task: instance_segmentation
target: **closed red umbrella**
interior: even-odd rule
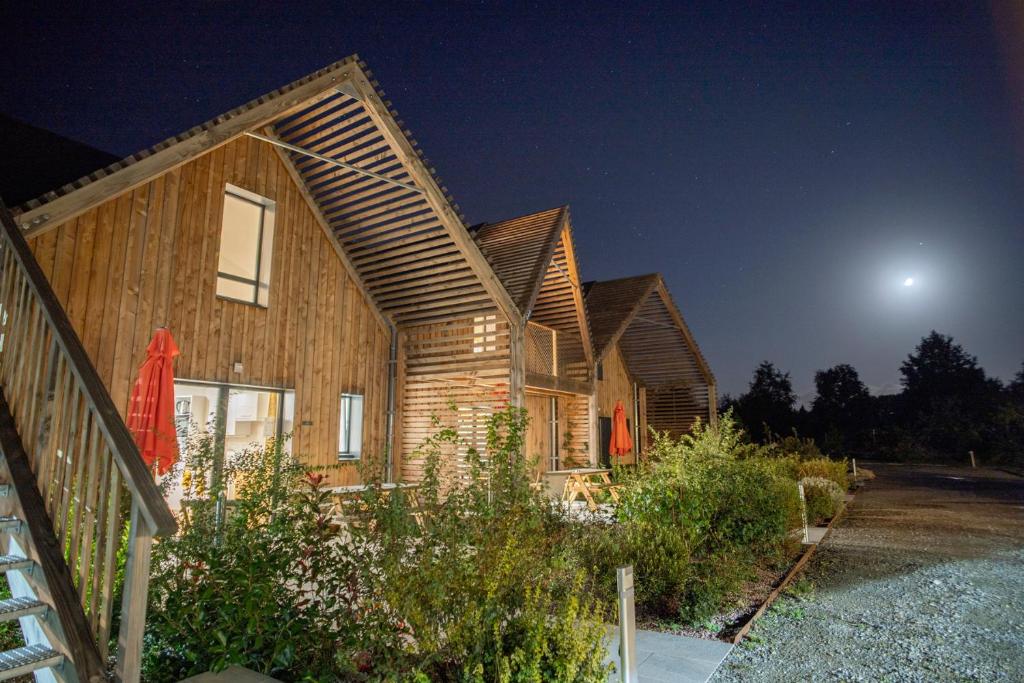
[[[612,455],[622,456],[632,451],[633,445],[626,419],[623,403],[620,399],[616,404],[613,416],[611,437],[609,447],[609,453]]]
[[[143,458],[149,468],[162,475],[169,471],[179,457],[177,437],[174,421],[174,390],[173,359],[180,353],[168,329],[158,328],[147,348],[147,358],[140,368],[138,378],[132,391],[126,423],[133,435]]]

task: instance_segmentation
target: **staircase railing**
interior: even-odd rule
[[[82,636],[85,629],[103,662],[108,656],[114,610],[118,557],[127,531],[127,558],[124,568],[116,672],[118,681],[139,681],[152,537],[175,533],[176,524],[132,438],[65,313],[8,210],[0,202],[0,389],[8,404],[55,537],[77,597],[77,605],[56,606],[65,630]]]

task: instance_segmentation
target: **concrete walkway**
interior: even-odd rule
[[[658,632],[638,630],[636,636],[638,667],[640,683],[705,683],[734,646],[721,641],[709,640]],[[609,660],[615,663],[616,671],[609,679],[609,683],[620,681],[618,648],[619,644],[618,633],[616,628],[609,644]]]

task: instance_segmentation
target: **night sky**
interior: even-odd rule
[[[720,393],[743,391],[757,362],[766,359],[791,372],[798,394],[810,396],[814,369],[851,362],[875,392],[897,389],[899,363],[932,327],[957,338],[992,374],[1009,379],[1024,359],[1024,15],[1018,2],[970,3],[850,2],[842,9],[817,0],[758,9],[747,3],[714,2],[701,9],[679,9],[679,3],[644,3],[641,11],[575,3],[569,8],[460,3],[445,11],[409,4],[304,3],[100,4],[86,10],[42,9],[43,3],[4,3],[0,64],[0,111],[123,156],[128,155],[356,51],[366,60],[472,223],[497,220],[566,203],[571,204],[583,276],[594,280],[661,271],[719,380]]]

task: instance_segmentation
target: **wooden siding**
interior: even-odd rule
[[[461,447],[448,449],[443,452],[445,477],[464,475],[466,449],[473,447],[486,457],[486,420],[490,415],[506,406],[510,399],[511,327],[507,319],[494,308],[475,316],[450,321],[401,328],[403,366],[398,372],[404,375],[399,416],[401,439],[396,445],[400,455],[399,471],[404,482],[418,482],[423,476],[424,457],[417,450],[424,440],[438,431],[432,420],[437,417],[441,425],[455,428],[464,443]],[[481,334],[474,328],[487,323],[494,324],[495,330]]]
[[[634,413],[634,381],[629,372],[618,344],[614,344],[606,354],[603,363],[603,379],[596,381],[597,409],[598,417],[613,418],[616,401],[622,401],[631,427],[637,422]],[[644,413],[644,401],[641,399],[639,427],[631,436],[640,435],[639,444],[634,437],[634,452],[617,460],[624,464],[634,463],[636,452],[642,452],[646,443],[647,417]],[[603,443],[599,445],[599,457],[607,452],[608,444]]]
[[[312,211],[272,146],[243,136],[91,209],[32,240],[30,244],[122,414],[154,327],[169,326],[182,352],[174,367],[177,378],[295,389],[296,399],[293,451],[319,466],[336,464],[339,400],[341,392],[364,393],[364,455],[383,454],[385,442],[386,378],[389,334],[346,271]],[[262,308],[219,299],[215,293],[224,183],[230,183],[276,201],[269,306]],[[358,479],[354,466],[330,472],[332,483],[351,483]],[[244,364],[242,374],[231,372],[235,361]]]

